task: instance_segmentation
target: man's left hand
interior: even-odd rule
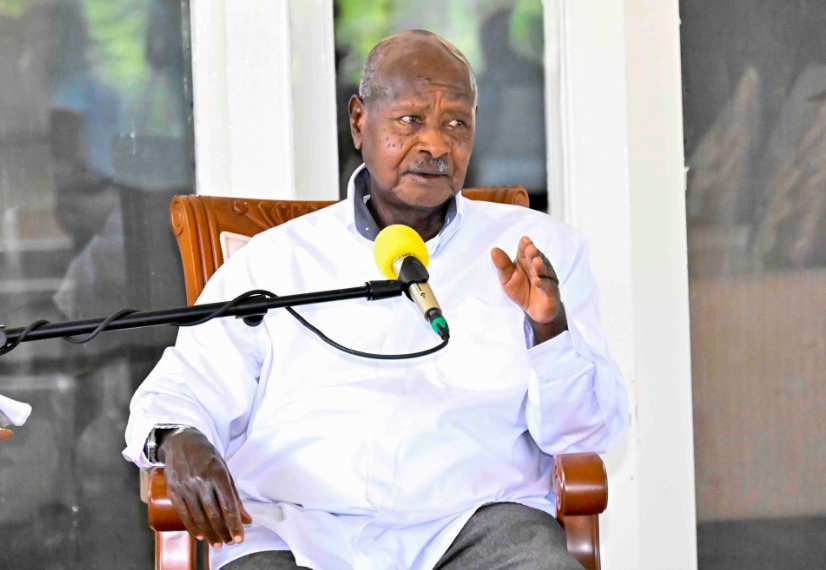
[[[552,265],[545,255],[535,246],[530,238],[524,236],[519,243],[516,259],[512,261],[502,249],[494,248],[491,252],[492,260],[497,269],[502,287],[510,299],[524,310],[533,330],[536,345],[560,334],[568,328],[564,307],[560,298],[559,281]]]

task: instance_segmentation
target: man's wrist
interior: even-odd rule
[[[160,448],[165,439],[170,435],[174,433],[180,433],[186,430],[195,430],[190,426],[181,424],[179,425],[160,425],[153,428],[148,437],[144,449],[144,453],[148,461],[154,464],[163,463],[163,459],[161,455]]]
[[[163,430],[163,432],[159,434],[158,439],[157,455],[160,462],[165,464],[165,455],[170,441],[184,434],[191,436],[198,436],[202,438],[206,441],[206,437],[198,430],[189,426],[183,426],[183,427],[167,430]]]
[[[567,317],[564,306],[561,302],[556,316],[548,323],[539,323],[535,321],[526,313],[526,317],[533,333],[534,339],[534,346],[538,345],[559,335],[568,329]]]

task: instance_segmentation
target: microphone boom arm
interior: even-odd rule
[[[89,334],[88,338],[79,340],[66,338],[77,343],[90,340],[102,331],[123,330],[165,325],[190,326],[216,318],[232,316],[243,319],[250,327],[259,324],[264,315],[271,309],[361,298],[376,300],[400,296],[412,282],[399,280],[370,281],[359,287],[277,297],[269,297],[254,291],[243,294],[239,302],[205,304],[171,309],[141,312],[124,310],[108,317],[56,323],[37,321],[27,327],[6,329],[0,324],[0,355],[8,353],[22,342],[69,337],[80,334]]]

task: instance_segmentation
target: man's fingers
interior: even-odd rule
[[[231,537],[233,543],[240,543],[243,539],[243,527],[240,512],[240,501],[237,496],[236,491],[227,480],[224,485],[216,488],[216,495],[221,508],[223,512],[223,517]]]
[[[558,284],[558,279],[554,269],[549,259],[532,243],[525,247],[525,254],[528,265],[534,274],[542,278],[550,279]]]
[[[243,524],[250,524],[254,521],[253,520],[250,514],[247,512],[242,503],[239,502],[241,514],[241,520]]]
[[[233,539],[227,526],[223,511],[220,505],[215,491],[211,485],[202,490],[200,494],[201,503],[207,516],[208,521],[218,539],[218,540],[212,543],[213,547],[218,548],[224,543],[230,543]]]
[[[521,257],[517,255],[517,261],[523,265],[525,272],[532,273],[535,268],[534,264],[536,259],[538,259],[544,263],[544,261],[541,253],[529,238],[523,238],[520,242],[520,249],[523,254]]]
[[[228,475],[229,479],[229,482],[237,502],[240,511],[240,515],[242,524],[251,524],[253,520],[250,514],[246,511],[236,487],[233,479],[231,475]]]
[[[173,507],[181,519],[188,532],[200,540],[204,539],[198,526],[194,521],[190,513],[185,501],[181,499],[178,495],[170,492],[168,495],[173,506]]]
[[[191,496],[187,494],[184,499],[189,515],[192,526],[184,524],[189,532],[201,540],[204,540],[211,544],[215,544],[219,541],[218,537],[209,522],[206,514],[197,495]]]
[[[491,252],[491,258],[498,271],[500,281],[503,285],[508,282],[515,271],[516,267],[511,261],[508,255],[504,251],[499,248],[493,248]]]
[[[539,257],[535,257],[531,263],[531,269],[532,275],[543,279],[555,280],[555,276],[545,262]]]
[[[552,263],[550,261],[541,251],[537,250],[538,254],[542,259],[544,263],[550,279],[559,285],[559,280]]]
[[[521,238],[517,249],[516,262],[527,262],[527,258],[528,248],[533,245],[532,241],[529,237],[525,236]]]

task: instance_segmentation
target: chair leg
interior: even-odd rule
[[[585,515],[581,516],[564,516],[563,526],[566,534],[568,549],[586,570],[601,570],[599,550],[599,524],[597,515]]]
[[[163,532],[155,531],[156,570],[196,570],[196,549],[197,543],[187,531]]]

